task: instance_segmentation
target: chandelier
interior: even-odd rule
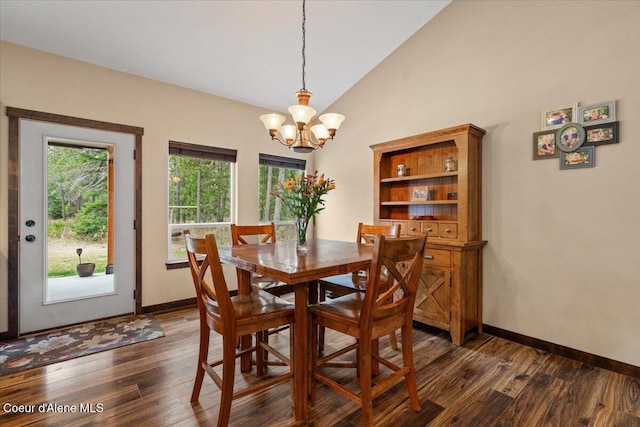
[[[309,123],[316,113],[315,109],[308,106],[312,94],[306,88],[306,81],[305,68],[306,64],[305,39],[306,34],[305,24],[306,20],[305,5],[305,0],[302,1],[302,88],[297,92],[298,104],[290,106],[288,109],[296,125],[283,125],[286,119],[283,115],[273,113],[260,116],[261,121],[269,132],[271,139],[275,140],[288,147],[293,151],[299,153],[308,153],[323,146],[327,139],[333,139],[337,130],[345,118],[342,114],[329,113],[318,116],[321,123],[309,127]]]

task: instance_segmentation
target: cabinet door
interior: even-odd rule
[[[421,277],[418,286],[414,310],[414,320],[447,330],[450,330],[450,296],[451,274],[449,269],[434,268],[430,266],[423,266]]]

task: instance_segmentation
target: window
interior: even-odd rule
[[[270,190],[277,184],[284,182],[284,180],[297,174],[305,170],[307,160],[289,158],[264,154],[259,154],[259,221],[265,223],[273,221],[276,225],[278,240],[295,240],[295,229],[293,225],[292,217],[286,206],[282,204],[280,199],[274,197],[270,194]]]
[[[169,261],[183,260],[187,257],[182,232],[187,227],[193,235],[202,236],[208,233],[215,233],[218,244],[225,245],[230,243],[230,224],[232,219],[235,193],[233,187],[237,150],[218,148],[173,141],[169,141],[168,196],[168,207],[169,223],[168,230],[169,252],[168,257]]]

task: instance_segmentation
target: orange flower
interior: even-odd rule
[[[280,199],[285,206],[289,209],[292,217],[308,219],[313,217],[324,209],[325,202],[323,197],[327,192],[336,188],[336,186],[333,180],[326,178],[324,174],[318,176],[317,170],[313,175],[309,174],[298,174],[286,179],[282,184],[274,186],[271,194]]]
[[[294,181],[292,179],[288,179],[284,184],[284,187],[291,190],[294,189],[295,185]]]

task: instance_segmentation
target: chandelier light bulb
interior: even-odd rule
[[[303,105],[297,104],[299,105],[293,105],[289,107],[289,111],[293,118],[294,122],[308,124],[312,117],[316,115],[316,110],[310,107]]]
[[[285,125],[280,128],[280,132],[285,141],[290,142],[294,141],[296,139],[297,131],[297,127],[293,125]]]
[[[325,126],[326,125],[320,124],[319,125],[315,125],[311,127],[311,130],[317,139],[322,143],[330,137],[329,132]]]
[[[320,116],[319,119],[326,127],[327,129],[331,130],[335,130],[339,129],[340,125],[344,121],[345,117],[344,115],[335,113],[328,113]]]
[[[284,116],[277,114],[271,113],[273,114],[267,114],[260,116],[260,120],[262,121],[264,125],[267,130],[275,130],[279,129],[286,119]]]

